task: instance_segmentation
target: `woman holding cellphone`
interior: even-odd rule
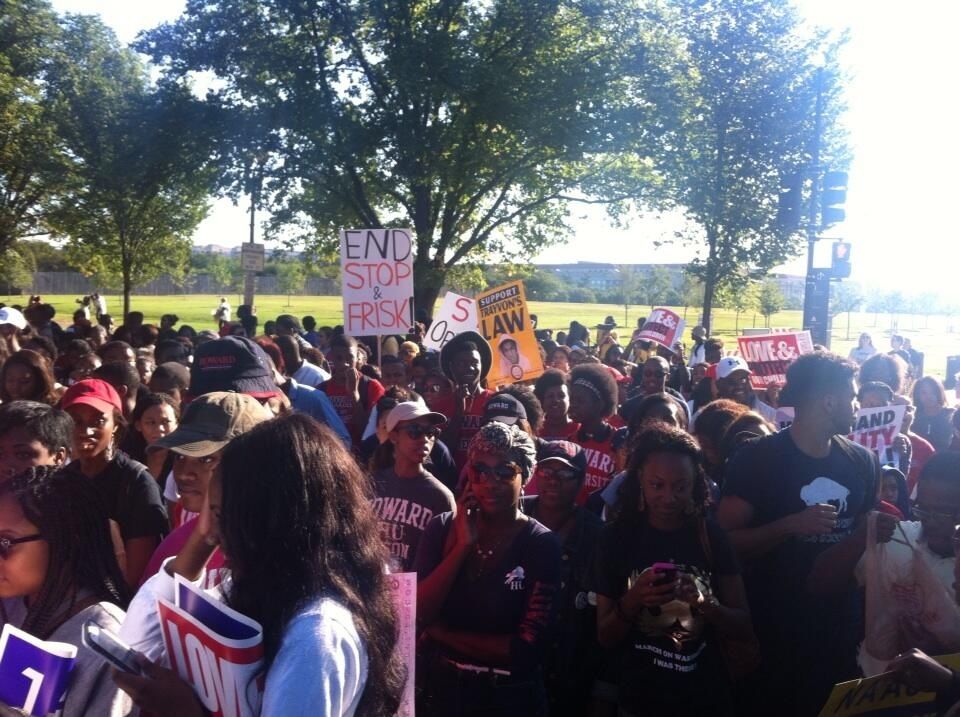
[[[743,584],[732,548],[724,532],[704,517],[708,493],[701,452],[694,439],[679,428],[662,423],[649,423],[633,442],[630,461],[612,521],[601,531],[596,562],[598,638],[603,647],[621,649],[619,699],[619,717],[647,714],[668,717],[733,714],[731,680],[721,654],[720,637],[750,641],[752,633]]]
[[[537,457],[532,439],[519,427],[491,421],[476,433],[468,446],[467,485],[455,511],[433,517],[420,541],[415,566],[419,576],[418,621],[424,628],[417,670],[422,687],[418,694],[418,712],[455,717],[462,715],[546,715],[542,669],[543,653],[555,613],[555,600],[560,586],[560,550],[556,537],[545,527],[519,510],[523,487],[532,474]]]

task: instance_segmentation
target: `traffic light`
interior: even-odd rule
[[[850,243],[839,241],[833,244],[832,249],[832,276],[839,279],[848,278],[851,272],[850,257]]]
[[[802,200],[803,178],[802,174],[789,174],[781,178],[778,197],[778,206],[777,225],[782,229],[788,231],[795,231],[799,228],[802,217]]]
[[[847,172],[831,171],[824,174],[823,186],[821,197],[821,229],[842,222],[845,218],[845,210],[843,206],[846,200],[848,176]]]

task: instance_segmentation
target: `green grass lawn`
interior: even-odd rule
[[[926,372],[943,378],[947,356],[960,354],[960,321],[936,317],[905,315],[895,318],[897,331],[912,340],[914,347],[926,354]],[[621,340],[633,332],[638,317],[649,314],[649,307],[630,306],[626,314],[622,305],[531,302],[531,311],[538,314],[540,328],[566,329],[574,319],[592,328],[610,314],[622,327]],[[182,323],[199,329],[216,327],[211,315],[220,298],[213,295],[184,295],[180,296],[132,296],[132,309],[143,312],[147,322],[158,323],[161,313],[176,313]],[[282,313],[289,313],[298,316],[313,315],[320,325],[335,325],[342,322],[341,296],[257,296],[256,304],[261,323]],[[867,331],[873,335],[875,346],[886,351],[894,324],[888,315],[854,314],[850,317],[850,332],[847,338],[847,315],[835,318],[830,348],[845,356],[855,343],[860,332]],[[763,327],[764,318],[751,312],[736,317],[733,311],[720,309],[715,311],[713,333],[728,341],[728,347],[735,347],[736,328]],[[58,308],[57,320],[67,326],[76,307],[74,296],[44,296],[45,300]],[[799,328],[802,322],[801,311],[784,311],[772,316],[771,326]],[[117,317],[121,312],[121,297],[108,296],[108,309]],[[688,329],[696,322],[698,311],[689,308],[686,312]],[[0,301],[12,304],[26,301],[24,296],[0,297]],[[228,297],[235,310],[239,302],[236,295]],[[683,316],[684,309],[675,309]]]

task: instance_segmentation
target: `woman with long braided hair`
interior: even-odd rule
[[[107,517],[93,485],[60,468],[39,465],[0,485],[0,626],[9,623],[40,639],[78,645],[77,661],[62,714],[66,717],[89,715],[130,715],[133,704],[110,679],[108,664],[81,644],[81,627],[88,619],[111,631],[118,632],[129,597],[126,584],[117,562]]]

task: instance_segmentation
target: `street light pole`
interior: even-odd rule
[[[829,321],[829,305],[830,279],[826,272],[814,269],[814,258],[816,243],[818,241],[822,169],[820,165],[824,103],[823,94],[824,74],[825,70],[822,66],[817,68],[815,79],[815,87],[816,93],[813,136],[811,142],[811,165],[808,173],[811,180],[810,202],[808,207],[807,228],[808,253],[804,300],[803,329],[810,331],[813,342],[828,347],[830,342]]]

